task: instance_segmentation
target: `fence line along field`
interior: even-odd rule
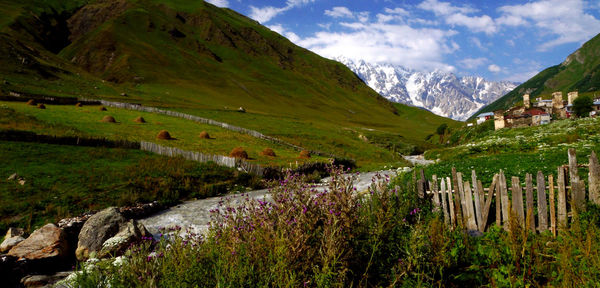
[[[184,150],[200,152],[205,154],[228,155],[235,147],[243,147],[249,157],[248,161],[265,166],[286,166],[290,163],[323,162],[328,158],[316,155],[308,159],[299,158],[299,152],[291,147],[219,127],[167,115],[108,107],[104,110],[97,106],[83,105],[79,108],[74,105],[46,105],[48,109],[38,109],[33,106],[15,102],[2,102],[3,108],[13,110],[13,114],[20,114],[23,119],[39,122],[44,125],[20,125],[18,129],[43,134],[48,134],[48,130],[52,130],[51,135],[60,136],[79,136],[91,138],[105,138],[111,140],[125,140],[134,142],[151,141],[163,146],[178,148]],[[262,150],[270,148],[276,152],[276,157],[261,155]],[[168,131],[171,139],[157,139],[157,135],[163,130]],[[106,116],[111,116],[115,119],[114,123],[101,121]],[[207,132],[210,138],[200,137],[201,132]],[[143,117],[145,124],[135,120]],[[4,130],[12,127],[3,127]]]
[[[502,170],[493,176],[492,184],[488,188],[484,188],[481,180],[477,179],[476,171],[472,169],[471,182],[453,168],[450,177],[440,177],[433,175],[430,181],[426,180],[422,169],[420,179],[416,181],[417,189],[420,197],[431,197],[436,210],[440,211],[446,224],[451,228],[464,227],[470,230],[485,232],[488,225],[494,222],[506,230],[513,229],[516,224],[522,228],[542,233],[549,230],[556,236],[557,231],[567,229],[569,225],[568,217],[575,217],[585,211],[586,196],[593,204],[600,204],[600,167],[596,154],[592,151],[588,165],[578,165],[574,148],[570,148],[568,152],[569,164],[558,167],[556,174],[544,175],[540,170],[535,177],[535,186],[533,181],[534,175],[526,174],[524,185],[518,177],[510,177],[510,188],[507,179]],[[581,166],[588,167],[588,180],[587,191],[585,180],[580,176],[578,171]],[[525,200],[522,196],[525,191]]]

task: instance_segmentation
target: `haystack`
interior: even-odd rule
[[[80,102],[76,103],[75,107],[76,106],[77,107],[82,107],[83,106]]]
[[[276,155],[274,151],[272,150],[274,149],[269,148],[265,148],[260,154],[263,156],[276,157]]]
[[[109,115],[107,115],[102,118],[101,122],[110,123],[116,123],[116,121],[114,117]]]
[[[229,156],[231,157],[238,158],[247,159],[249,158],[247,152],[241,147],[236,147],[230,152]]]
[[[42,103],[41,103],[37,105],[37,108],[42,109],[46,109],[46,106]]]
[[[169,132],[165,130],[162,130],[158,133],[157,138],[157,139],[166,140],[171,140],[172,138]]]
[[[35,106],[36,104],[35,100],[34,99],[30,99],[26,104],[28,105]]]
[[[146,122],[144,118],[140,116],[141,117],[137,117],[135,120],[134,118],[134,122],[141,123],[146,123]]]
[[[300,153],[299,159],[300,158],[304,158],[306,159],[311,157],[310,151],[306,150],[302,150]]]
[[[100,106],[99,110],[102,111],[107,111],[107,110],[104,106]]]
[[[205,131],[203,131],[199,134],[199,138],[204,139],[210,139],[210,135]]]

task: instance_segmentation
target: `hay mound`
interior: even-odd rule
[[[75,106],[78,107],[82,107],[83,105],[82,104],[78,102]]]
[[[230,152],[229,156],[232,157],[238,158],[247,159],[249,158],[247,152],[241,147],[236,147]]]
[[[138,118],[134,119],[134,122],[141,123],[146,123],[145,119],[142,117],[136,117]]]
[[[41,103],[37,105],[37,108],[42,109],[46,109],[46,106],[42,103]]]
[[[28,105],[35,106],[36,104],[35,100],[33,99],[29,99],[31,100],[28,100],[26,104]]]
[[[101,122],[110,123],[116,123],[116,121],[114,117],[109,115],[107,115],[102,118]]]
[[[269,148],[265,148],[260,154],[264,156],[276,157],[276,155],[274,151],[272,150],[274,149]]]
[[[306,150],[302,150],[300,153],[300,154],[299,158],[303,158],[306,159],[311,157],[310,151]]]
[[[205,131],[203,131],[199,134],[199,138],[204,139],[210,139],[210,135]]]
[[[162,130],[158,133],[157,138],[157,139],[166,140],[171,140],[172,138],[169,132],[165,130]]]
[[[104,106],[100,106],[99,110],[102,111],[107,111],[107,110]]]

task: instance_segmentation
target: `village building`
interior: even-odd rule
[[[479,114],[477,117],[477,122],[476,120],[477,125],[478,125],[486,121],[487,120],[492,119],[494,117],[494,113],[492,112],[487,112],[485,113]]]

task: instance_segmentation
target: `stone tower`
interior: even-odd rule
[[[568,105],[573,105],[573,101],[578,97],[578,92],[576,91],[572,92],[569,92],[568,95]]]
[[[504,114],[503,116],[504,111],[502,110],[496,110],[498,111],[494,111],[494,122],[495,130],[497,130],[501,129],[505,127],[505,123]]]
[[[559,110],[564,108],[562,93],[563,92],[555,92],[551,95],[553,96],[552,99],[553,109],[555,109]]]
[[[523,97],[523,104],[525,108],[526,109],[527,109],[531,108],[530,97],[530,95],[528,94],[524,94]]]

